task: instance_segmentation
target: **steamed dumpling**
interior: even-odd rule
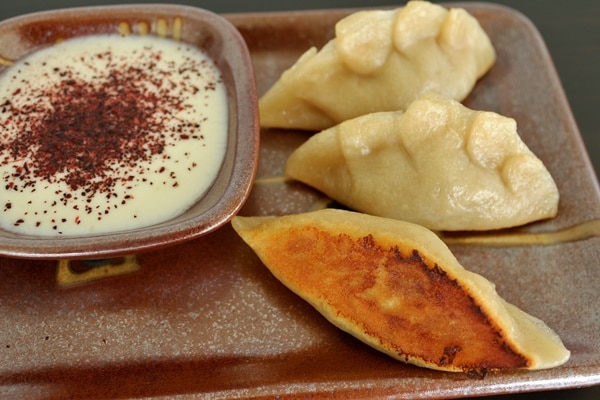
[[[281,282],[309,303],[333,324],[376,349],[402,361],[428,368],[449,371],[483,372],[498,369],[538,369],[555,367],[566,362],[570,355],[558,336],[543,322],[502,299],[489,280],[462,267],[448,248],[434,233],[419,225],[342,210],[326,209],[314,212],[278,217],[234,217],[231,223],[237,232]]]
[[[319,190],[333,199],[355,210],[375,215],[415,222],[433,230],[489,230],[517,226],[538,220],[554,217],[558,210],[559,194],[556,184],[541,160],[532,153],[518,135],[515,120],[490,112],[471,110],[456,101],[429,94],[413,102],[406,112],[384,112],[370,114],[347,121],[314,135],[292,153],[286,164],[286,174]]]
[[[348,119],[373,112],[403,110],[415,99],[426,92],[432,91],[460,101],[470,93],[476,81],[488,71],[495,61],[495,52],[489,38],[476,19],[463,9],[449,9],[423,1],[411,1],[406,6],[393,10],[373,10],[357,12],[339,21],[335,28],[336,36],[321,49],[311,48],[286,72],[258,102],[262,126],[311,130],[322,130]]]

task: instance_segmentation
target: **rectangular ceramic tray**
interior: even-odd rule
[[[516,118],[523,140],[545,163],[557,182],[562,197],[557,219],[483,236],[456,235],[445,237],[461,264],[495,282],[500,296],[547,322],[561,337],[573,355],[568,363],[552,370],[497,372],[478,380],[459,374],[438,372],[406,365],[377,352],[337,329],[278,282],[228,226],[208,236],[166,249],[138,255],[140,268],[137,272],[69,287],[57,283],[57,261],[0,259],[0,397],[35,398],[111,398],[166,397],[253,398],[266,396],[293,397],[390,397],[447,398],[579,387],[600,384],[600,239],[599,234],[600,204],[597,183],[560,84],[542,39],[530,22],[514,11],[492,5],[471,3],[464,5],[477,17],[491,37],[498,53],[497,65],[481,80],[466,102],[470,107],[495,111]],[[252,54],[259,91],[264,92],[310,45],[319,47],[332,37],[334,23],[353,10],[327,10],[278,13],[227,15],[245,37]],[[282,168],[288,154],[308,137],[305,132],[263,130],[261,158],[256,184],[242,215],[287,214],[321,207],[325,200],[317,193],[301,185],[282,181]]]

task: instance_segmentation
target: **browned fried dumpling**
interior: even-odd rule
[[[448,9],[425,1],[411,1],[406,6],[393,10],[370,10],[357,12],[339,21],[335,28],[336,36],[319,51],[315,48],[310,49],[300,57],[260,99],[259,106],[262,126],[268,127],[322,130],[348,119],[374,112],[404,109],[415,99],[426,92],[432,91],[457,100],[462,100],[470,93],[476,81],[488,71],[495,61],[495,52],[489,38],[476,19],[463,9],[457,8]]]
[[[415,222],[433,230],[489,230],[517,226],[538,220],[554,217],[558,210],[559,194],[556,184],[540,159],[527,147],[518,134],[515,120],[494,113],[472,110],[455,101],[435,95],[428,94],[412,103],[406,112],[381,112],[358,117],[316,134],[292,153],[286,164],[286,174],[321,191],[333,199],[355,210],[370,214]]]
[[[499,369],[538,369],[555,367],[566,362],[570,355],[558,336],[543,322],[508,303],[498,295],[493,284],[480,275],[465,270],[441,240],[429,230],[411,223],[340,210],[327,209],[319,211],[281,217],[233,217],[232,226],[281,282],[312,305],[331,322],[369,345],[402,361],[429,368],[450,371],[480,371]]]

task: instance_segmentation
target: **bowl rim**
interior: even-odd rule
[[[223,47],[229,51],[224,57],[232,71],[234,88],[227,88],[229,97],[233,93],[236,111],[234,149],[228,149],[225,156],[232,151],[234,157],[229,174],[229,181],[220,198],[205,211],[188,219],[180,220],[181,215],[155,225],[136,229],[78,236],[32,236],[16,233],[0,228],[0,257],[28,259],[102,259],[149,251],[187,241],[210,233],[226,224],[242,207],[248,198],[252,189],[258,166],[260,135],[256,81],[249,50],[240,32],[224,17],[211,11],[194,6],[156,3],[148,4],[101,5],[56,9],[25,14],[0,21],[0,31],[14,29],[25,24],[48,21],[58,17],[81,18],[96,16],[105,18],[117,13],[115,27],[120,22],[118,18],[125,14],[130,16],[141,15],[146,18],[172,18],[177,17],[209,24],[222,35]],[[206,196],[214,189],[213,184],[202,197]],[[230,120],[228,136],[232,134]],[[90,26],[95,23],[90,19]]]

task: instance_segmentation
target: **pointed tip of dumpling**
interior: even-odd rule
[[[240,232],[249,231],[255,228],[265,222],[271,220],[276,217],[270,216],[257,217],[255,216],[252,217],[236,215],[231,220],[231,224],[235,231],[239,233]]]
[[[298,96],[294,89],[290,89],[289,77],[295,73],[298,69],[302,70],[307,63],[317,55],[317,48],[312,47],[303,54],[290,69],[286,70],[282,75],[260,98],[258,104],[261,127],[268,128],[300,129],[318,131],[324,129],[333,125],[334,123],[329,116],[309,101],[305,101],[301,96]]]

